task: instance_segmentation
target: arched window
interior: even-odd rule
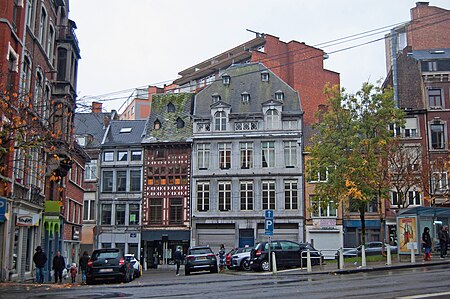
[[[267,129],[278,129],[279,125],[279,114],[277,110],[275,109],[269,109],[266,113],[266,125]]]
[[[167,112],[175,112],[175,106],[170,102],[167,106]]]
[[[176,121],[177,125],[177,128],[184,128],[185,124],[185,123],[179,116]]]
[[[159,130],[161,128],[161,124],[159,120],[157,119],[154,123],[154,128],[155,130]]]
[[[221,111],[220,111],[215,114],[215,130],[218,131],[225,131],[226,129],[226,116],[225,112]]]

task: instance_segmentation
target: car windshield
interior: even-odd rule
[[[211,249],[209,248],[194,248],[196,249],[191,249],[190,252],[191,255],[195,255],[208,254],[212,253]]]
[[[94,252],[92,256],[92,260],[103,259],[114,259],[119,257],[119,251],[113,251],[103,252],[99,251],[101,252]]]

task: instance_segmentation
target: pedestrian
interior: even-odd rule
[[[60,251],[57,251],[57,252],[53,259],[52,269],[54,270],[55,283],[58,283],[58,279],[59,279],[59,283],[62,283],[62,275],[63,271],[65,268],[65,261],[63,256],[62,258]]]
[[[84,251],[83,255],[82,256],[79,260],[79,267],[81,272],[82,278],[82,284],[86,284],[86,280],[87,268],[88,262],[90,258],[87,251]]]
[[[178,247],[175,252],[174,254],[174,258],[176,266],[176,276],[179,276],[179,271],[182,258],[182,254],[181,249],[182,248]]]
[[[76,276],[78,272],[78,270],[76,264],[77,263],[72,263],[70,270],[71,280],[72,284],[75,283]]]
[[[430,231],[428,227],[425,227],[422,236],[422,242],[424,250],[424,261],[430,261],[431,259],[431,245],[432,247],[431,237],[429,231]]]
[[[448,226],[446,225],[444,225],[441,229],[438,235],[440,244],[440,248],[441,252],[440,253],[440,257],[441,259],[445,258],[447,254],[447,250],[449,239],[448,230]]]
[[[36,282],[42,284],[44,281],[44,272],[43,274],[45,264],[47,260],[47,256],[46,255],[43,251],[41,247],[42,246],[37,246],[35,250],[36,251],[33,257],[33,260],[35,264],[36,268]]]
[[[220,272],[222,272],[224,271],[225,261],[225,257],[226,253],[224,244],[221,244],[219,251],[219,266]]]

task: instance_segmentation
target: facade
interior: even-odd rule
[[[301,155],[302,111],[298,93],[261,63],[235,64],[224,71],[219,78],[206,87],[195,96],[193,108],[193,129],[191,195],[191,245],[209,245],[216,251],[223,242],[227,248],[249,246],[266,239],[264,235],[264,210],[273,210],[275,224],[273,237],[298,241],[304,241],[303,166]]]
[[[75,135],[79,144],[89,156],[89,161],[85,166],[83,187],[84,191],[84,197],[82,221],[82,230],[80,238],[80,250],[81,254],[86,250],[89,254],[96,248],[95,233],[97,209],[99,184],[100,180],[99,176],[101,144],[107,128],[112,120],[117,120],[118,118],[116,111],[106,112],[102,112],[102,104],[95,101],[92,105],[92,110],[88,113],[75,113],[74,125]]]
[[[113,121],[108,126],[101,144],[101,158],[99,174],[100,176],[96,230],[96,248],[120,248],[125,253],[132,253],[140,257],[141,230],[142,177],[143,153],[141,143],[144,133],[146,120],[126,121]]]
[[[252,62],[261,62],[291,87],[298,92],[302,100],[302,106],[304,113],[304,125],[311,124],[316,122],[315,115],[321,105],[325,104],[326,100],[323,89],[326,84],[334,85],[339,84],[339,74],[335,72],[327,70],[323,68],[323,60],[327,58],[326,53],[322,50],[297,41],[283,42],[277,37],[267,34],[258,34],[254,39],[179,72],[180,78],[176,79],[173,83],[179,86],[180,92],[193,92],[198,91],[216,80],[220,81],[220,77],[224,71],[233,64]]]
[[[16,146],[15,150],[1,157],[2,165],[8,165],[2,171],[2,195],[6,197],[5,223],[0,228],[2,241],[1,268],[1,279],[23,281],[32,277],[34,266],[32,256],[37,245],[41,245],[49,257],[62,248],[64,217],[62,209],[55,210],[66,202],[64,187],[67,182],[66,176],[73,162],[72,157],[75,153],[71,130],[76,97],[77,64],[80,52],[74,31],[76,24],[68,18],[69,8],[69,1],[4,1],[0,4],[1,14],[1,40],[0,51],[2,55],[0,78],[2,88],[9,93],[10,99],[7,109],[2,110],[2,132],[7,132],[12,120],[19,117],[26,121],[28,127],[25,142],[26,146]],[[2,145],[15,142],[14,137],[2,135]],[[47,263],[46,269],[48,277],[50,263]]]
[[[144,253],[145,266],[149,268],[155,267],[159,264],[165,264],[173,259],[173,254],[177,247],[182,247],[184,253],[189,246],[190,234],[190,188],[191,166],[191,140],[192,130],[191,111],[193,94],[169,94],[153,95],[151,111],[146,130],[146,135],[142,142],[144,149],[144,191],[142,219],[142,246]]]
[[[410,171],[402,173],[397,167],[397,175],[391,180],[392,186],[390,198],[386,203],[385,211],[386,227],[390,239],[394,239],[396,235],[396,224],[395,217],[405,208],[419,206],[449,206],[448,163],[449,123],[450,91],[450,11],[429,5],[428,2],[417,2],[415,7],[411,9],[411,21],[401,26],[392,29],[390,34],[386,40],[386,57],[388,73],[385,84],[393,87],[395,99],[398,106],[406,111],[406,123],[404,128],[392,128],[395,135],[399,137],[405,154],[397,158],[396,166],[402,162]]]

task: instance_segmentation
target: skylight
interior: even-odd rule
[[[132,130],[132,128],[128,127],[124,128],[121,128],[120,133],[130,133]]]

